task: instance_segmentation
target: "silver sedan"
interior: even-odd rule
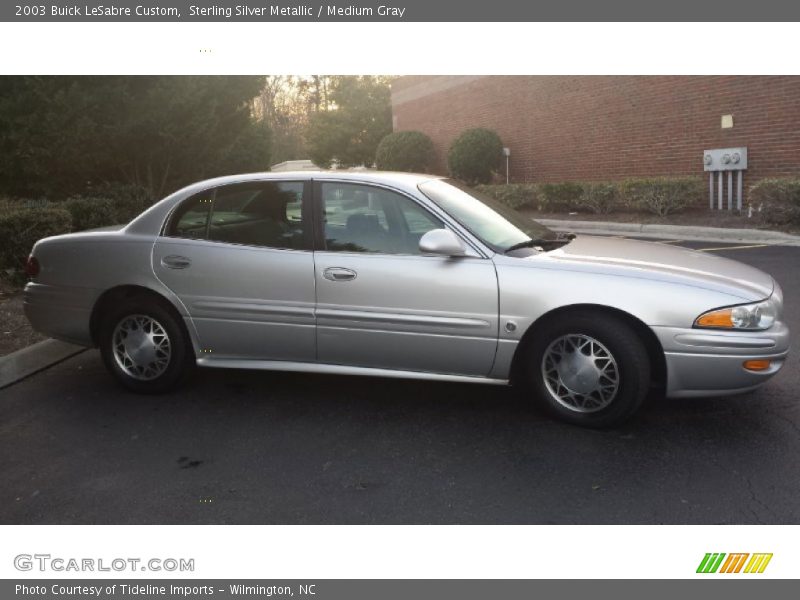
[[[24,310],[36,329],[53,337],[98,348],[108,369],[121,384],[140,393],[164,392],[178,385],[195,366],[396,377],[490,384],[515,384],[550,413],[569,422],[593,427],[612,426],[631,416],[653,389],[672,397],[722,395],[748,391],[764,383],[783,366],[789,347],[789,332],[782,318],[782,291],[770,275],[735,261],[668,245],[588,236],[562,236],[454,181],[431,176],[389,173],[301,172],[233,176],[200,182],[168,196],[122,228],[57,236],[38,241],[29,258]]]

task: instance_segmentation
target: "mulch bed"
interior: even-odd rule
[[[47,338],[46,336],[34,331],[23,313],[22,287],[12,285],[7,282],[0,280],[0,356],[3,356]]]

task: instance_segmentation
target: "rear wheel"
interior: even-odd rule
[[[618,425],[633,415],[639,408],[647,395],[650,385],[650,364],[646,347],[633,328],[623,320],[609,315],[589,311],[568,313],[558,316],[537,330],[523,357],[522,378],[528,393],[550,414],[564,421],[588,427],[600,428]]]
[[[183,381],[194,365],[193,354],[183,325],[174,313],[157,302],[146,298],[134,298],[123,302],[108,313],[103,321],[100,333],[100,348],[105,366],[120,383],[127,388],[140,393],[162,393],[175,388]]]

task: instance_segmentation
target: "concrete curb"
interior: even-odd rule
[[[86,347],[79,346],[56,340],[48,339],[22,349],[0,358],[0,389],[4,388],[86,350]]]
[[[579,233],[607,235],[628,235],[636,237],[729,243],[760,244],[791,246],[800,246],[800,236],[773,231],[750,229],[735,229],[681,225],[673,225],[587,221],[558,220],[548,219],[534,219],[540,223],[557,231],[565,231]]]

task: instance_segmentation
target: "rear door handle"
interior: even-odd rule
[[[350,281],[355,279],[357,275],[355,271],[346,268],[336,267],[325,268],[323,272],[323,277],[331,281]]]
[[[170,255],[162,258],[161,261],[162,266],[173,269],[184,269],[190,267],[191,263],[191,259],[187,257],[176,255]]]

